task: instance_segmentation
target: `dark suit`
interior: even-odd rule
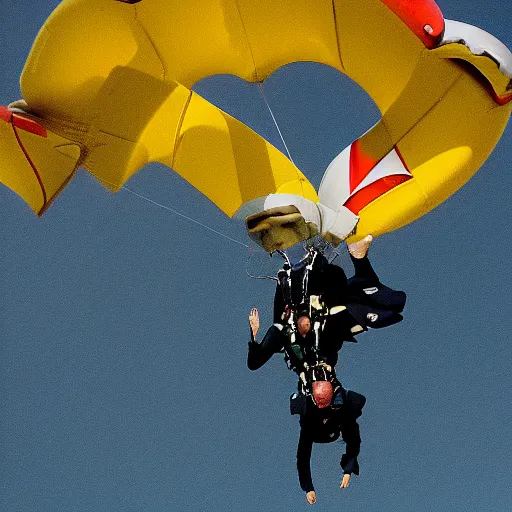
[[[300,427],[301,427],[297,451],[297,467],[300,486],[306,492],[313,491],[314,487],[311,476],[310,461],[313,443],[328,443],[336,441],[341,436],[346,445],[345,452],[341,458],[340,464],[345,474],[359,474],[359,466],[357,458],[359,454],[361,442],[359,426],[356,420],[361,414],[366,400],[364,396],[354,392],[345,390],[340,386],[335,393],[332,406],[322,409],[317,408],[309,397],[298,394],[291,395],[291,414],[300,414]]]
[[[370,328],[381,328],[400,322],[403,318],[401,314],[406,302],[405,292],[392,290],[380,282],[367,257],[360,259],[352,258],[356,274],[348,281],[342,268],[327,262],[325,257],[318,255],[308,280],[308,295],[321,295],[326,307],[330,309],[341,305],[347,308],[336,314],[328,316],[321,334],[319,351],[322,360],[335,367],[340,349],[344,341],[356,341],[354,335]],[[250,343],[247,363],[250,370],[256,370],[268,361],[273,354],[279,352],[286,346],[287,340],[283,316],[286,304],[281,286],[277,285],[274,302],[274,325],[269,328],[261,344],[252,339]],[[292,301],[296,303],[300,298],[303,267],[292,271]],[[307,340],[300,339],[304,344]]]

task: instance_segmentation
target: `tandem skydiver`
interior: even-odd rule
[[[345,273],[339,266],[329,263],[321,253],[314,253],[312,257],[296,269],[292,268],[288,271],[288,279],[280,279],[276,289],[274,301],[274,322],[259,344],[256,339],[260,324],[258,310],[254,307],[249,314],[251,337],[249,345],[247,364],[250,370],[256,370],[265,364],[273,354],[280,352],[290,344],[290,329],[296,337],[296,343],[302,347],[307,363],[308,351],[316,336],[318,345],[314,355],[334,368],[338,358],[338,352],[345,341],[355,341],[354,336],[371,328],[381,328],[400,322],[403,318],[401,314],[405,305],[406,297],[405,292],[393,290],[382,284],[372,267],[367,255],[373,236],[369,236],[348,246],[349,254],[354,266],[355,273],[353,277],[347,280]],[[292,367],[297,363],[295,355],[297,351],[287,350]],[[321,322],[315,322],[320,316]]]
[[[366,399],[363,395],[343,388],[336,377],[334,367],[320,360],[310,365],[306,363],[302,368],[299,380],[299,391],[290,397],[290,413],[300,415],[300,432],[297,450],[297,467],[299,482],[309,504],[315,504],[317,497],[312,481],[310,461],[313,443],[329,443],[338,440],[340,435],[345,443],[345,451],[339,463],[344,473],[339,488],[347,488],[352,474],[359,475],[359,466],[357,458],[360,451],[361,440],[357,418],[361,415]],[[256,327],[258,323],[257,310],[251,321]],[[299,331],[306,329],[307,322],[299,326]],[[290,361],[296,364],[295,370],[299,372],[297,361],[293,361],[293,354]]]
[[[306,494],[306,499],[310,505],[316,503],[316,495],[311,476],[310,462],[313,443],[328,443],[336,441],[341,436],[345,444],[345,453],[341,456],[340,465],[343,471],[340,488],[347,488],[352,474],[359,475],[359,466],[357,458],[359,454],[361,442],[359,426],[356,420],[361,415],[366,399],[363,395],[343,388],[337,379],[334,371],[319,363],[307,370],[308,393],[294,393],[290,398],[290,413],[300,415],[300,433],[297,450],[297,468],[300,486]]]
[[[361,442],[357,420],[361,413],[366,400],[364,396],[344,389],[336,378],[335,369],[339,351],[344,341],[355,341],[354,335],[364,331],[369,327],[380,328],[399,322],[406,298],[405,292],[395,291],[381,284],[368,259],[367,252],[373,238],[369,237],[348,246],[356,274],[347,281],[343,270],[335,265],[329,264],[324,256],[315,254],[307,260],[306,273],[303,268],[289,269],[286,279],[280,279],[274,301],[274,324],[270,327],[261,343],[257,343],[257,334],[260,326],[258,310],[253,307],[249,316],[251,335],[247,362],[249,369],[256,370],[266,363],[274,353],[284,351],[289,367],[299,375],[298,393],[294,393],[290,400],[291,414],[299,414],[301,428],[297,452],[297,467],[301,488],[306,492],[307,503],[314,504],[317,500],[311,477],[310,460],[313,442],[322,443],[335,441],[341,435],[346,444],[346,450],[340,461],[343,472],[340,488],[347,488],[352,473],[359,474],[358,456]]]

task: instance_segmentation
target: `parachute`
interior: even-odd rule
[[[0,109],[0,181],[21,196],[39,216],[44,212],[81,166],[114,192],[149,162],[162,162],[188,181],[230,217],[244,216],[249,234],[268,251],[282,249],[320,233],[329,241],[355,241],[370,233],[377,236],[404,226],[436,207],[469,180],[489,156],[507,125],[512,109],[512,53],[493,36],[473,26],[444,19],[434,0],[316,0],[312,3],[287,0],[64,0],[40,29],[20,79],[23,99]],[[368,93],[383,114],[380,121],[331,161],[317,192],[302,173],[285,155],[241,122],[214,106],[191,89],[198,80],[216,74],[232,74],[250,82],[261,82],[281,66],[298,61],[312,61],[330,66],[354,80]]]

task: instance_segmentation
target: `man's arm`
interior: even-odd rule
[[[304,492],[308,493],[314,490],[311,474],[310,462],[312,450],[313,441],[312,437],[307,428],[301,427],[297,451],[297,468],[300,486]]]
[[[273,354],[278,352],[283,349],[286,339],[285,335],[276,325],[272,325],[268,330],[261,344],[256,341],[255,337],[252,338],[248,345],[248,352],[247,365],[250,370],[257,370],[269,360]]]
[[[340,463],[345,475],[349,475],[353,473],[359,476],[359,466],[357,458],[360,452],[360,448],[361,442],[359,426],[356,420],[354,419],[344,425],[342,431],[342,437],[346,445],[346,449],[345,453],[342,457]]]

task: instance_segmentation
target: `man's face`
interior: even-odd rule
[[[310,332],[311,328],[311,322],[308,316],[302,316],[297,320],[297,324],[298,330],[300,335],[304,337]]]

